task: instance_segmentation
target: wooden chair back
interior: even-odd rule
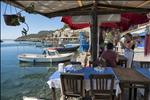
[[[113,93],[114,81],[114,75],[110,74],[104,75],[92,74],[90,77],[91,91],[92,98],[94,96],[95,99],[97,97],[95,96],[100,96],[100,99],[104,99],[107,98],[107,100],[113,97]],[[103,95],[104,94],[106,95]]]
[[[150,68],[150,62],[140,62],[140,67],[143,68]]]
[[[84,76],[80,74],[74,74],[66,73],[62,73],[61,76],[61,80],[62,90],[62,94],[66,97],[83,97],[83,93],[84,89],[83,86],[83,82]]]

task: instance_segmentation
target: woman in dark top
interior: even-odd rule
[[[117,54],[113,49],[114,47],[112,43],[108,43],[107,46],[107,50],[103,51],[102,56],[101,54],[101,58],[105,60],[107,68],[108,67],[116,67],[117,65],[117,63],[118,59]]]

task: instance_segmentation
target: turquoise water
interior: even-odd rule
[[[1,43],[1,100],[22,100],[22,97],[25,96],[35,97],[42,98],[46,98],[48,99],[52,98],[50,96],[51,92],[46,82],[47,82],[48,78],[57,68],[57,67],[53,65],[53,68],[51,64],[35,64],[20,63],[17,58],[18,55],[24,53],[42,53],[42,49],[40,48],[35,47],[34,43],[30,42],[19,42],[9,41],[5,41]]]

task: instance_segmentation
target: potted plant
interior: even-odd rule
[[[22,14],[20,13],[16,14],[5,14],[3,15],[4,17],[5,24],[9,26],[16,26],[20,25],[20,22],[24,23],[25,21],[25,17],[20,15]]]
[[[25,17],[20,15],[22,14],[20,13],[24,10],[21,10],[21,11],[15,14],[6,14],[6,10],[5,13],[3,16],[4,16],[4,20],[6,24],[6,25],[11,26],[16,26],[20,25],[20,22],[24,23],[25,21]],[[29,6],[24,9],[26,12],[31,13],[35,13],[34,9],[34,5],[32,2]],[[7,10],[7,7],[6,8]]]
[[[7,4],[6,7],[4,15],[3,14],[4,18],[5,24],[9,26],[17,26],[21,24],[22,23],[24,23],[27,27],[27,29],[23,28],[22,33],[23,35],[27,35],[28,29],[29,31],[29,26],[28,25],[25,21],[25,17],[21,15],[21,12],[24,10],[22,10],[15,14],[6,14]],[[34,5],[32,2],[29,6],[24,9],[26,12],[31,13],[35,13],[34,9]]]

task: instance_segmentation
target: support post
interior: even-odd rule
[[[98,20],[97,11],[96,4],[95,2],[94,7],[91,14],[91,20],[92,18],[91,22],[92,24],[91,29],[92,27],[91,32],[92,30],[91,35],[91,58],[93,59],[91,59],[93,63],[93,67],[97,66],[96,65],[94,62],[96,61],[97,57],[97,42],[98,36],[97,38],[98,34],[97,36],[98,28]]]
[[[104,49],[103,45],[104,46],[103,31],[103,28],[101,27],[99,27],[99,50],[98,48],[99,52],[99,56],[100,56]],[[101,53],[100,51],[101,48]]]

